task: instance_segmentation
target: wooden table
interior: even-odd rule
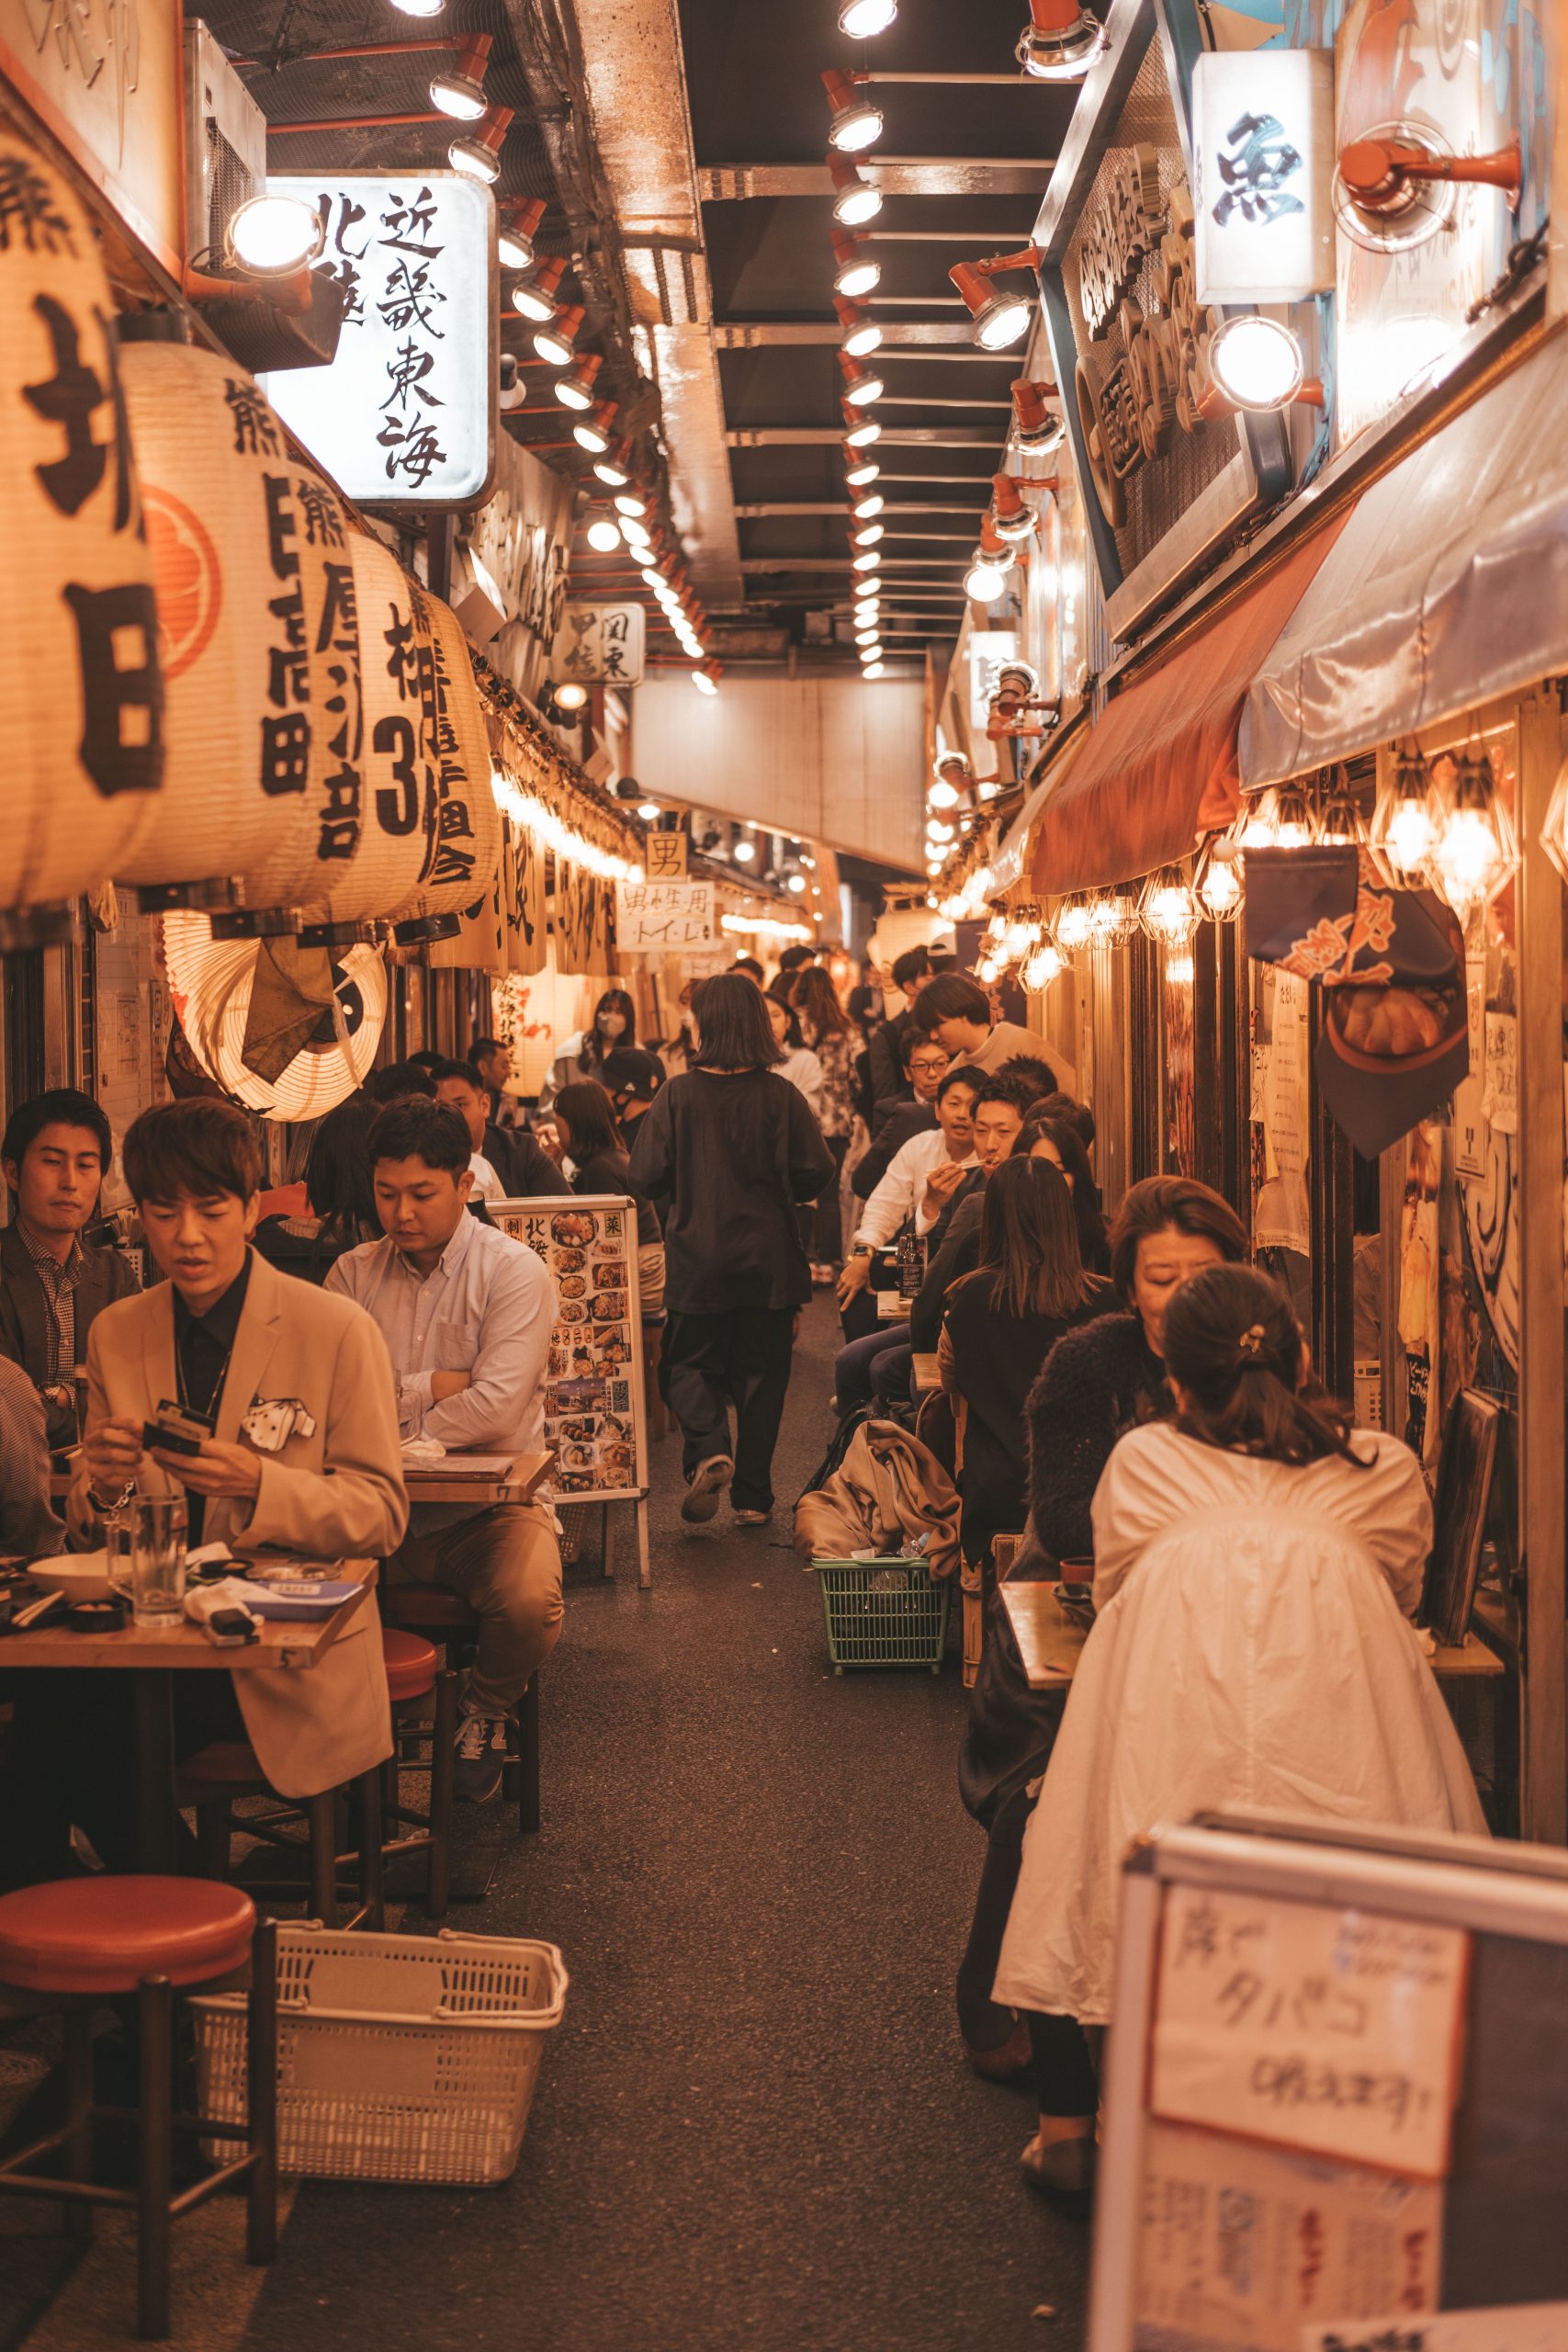
[[[1011,1626],[1031,1690],[1065,1690],[1073,1677],[1046,1663],[1042,1653],[1047,1622],[1054,1632],[1059,1623],[1055,1584],[1045,1581],[1009,1581],[999,1584],[998,1589]]]
[[[60,1625],[41,1625],[0,1638],[0,1669],[113,1669],[132,1671],[141,1865],[148,1871],[173,1873],[176,1862],[173,1705],[175,1673],[189,1671],[309,1671],[321,1660],[367,1604],[379,1573],[375,1559],[338,1563],[335,1574],[360,1588],[328,1617],[312,1621],[266,1621],[254,1643],[230,1648],[217,1647],[188,1620],[169,1627],[128,1625],[117,1632],[78,1634]]]
[[[933,1352],[914,1352],[912,1362],[912,1383],[916,1396],[929,1395],[942,1386],[938,1355]]]
[[[1470,1679],[1492,1679],[1502,1677],[1507,1671],[1506,1663],[1474,1633],[1466,1634],[1463,1644],[1458,1646],[1438,1645],[1429,1661],[1435,1677],[1440,1680]]]
[[[518,1453],[511,1457],[509,1469],[494,1474],[463,1473],[464,1453],[457,1451],[433,1464],[403,1464],[403,1476],[411,1503],[466,1503],[477,1510],[529,1500],[555,1468],[558,1457],[554,1450]]]

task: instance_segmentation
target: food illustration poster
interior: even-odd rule
[[[636,1283],[635,1222],[621,1206],[563,1205],[555,1200],[494,1213],[502,1229],[536,1252],[550,1272],[558,1303],[547,1366],[546,1437],[559,1461],[552,1485],[558,1498],[621,1496],[638,1493],[635,1353],[631,1286]]]

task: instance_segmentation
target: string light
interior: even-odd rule
[[[748,934],[790,942],[807,942],[814,936],[811,928],[806,924],[784,922],[773,918],[727,913],[719,918],[720,929],[731,933]]]
[[[644,867],[604,849],[572,829],[533,794],[523,791],[503,770],[492,770],[492,792],[497,805],[513,823],[536,838],[557,857],[605,879],[640,882],[644,877]]]

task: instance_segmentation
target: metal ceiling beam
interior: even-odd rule
[[[741,559],[741,571],[750,573],[789,574],[822,571],[847,572],[852,569],[852,558],[847,554],[841,557],[761,557]],[[954,558],[902,556],[891,560],[901,569],[926,569],[947,570],[956,561]],[[878,575],[861,575],[868,582]]]
[[[1020,158],[975,158],[890,155],[855,158],[865,176],[886,194],[910,196],[1043,194],[1056,160],[1055,156]],[[698,182],[704,202],[735,201],[768,198],[826,198],[834,192],[827,164],[733,164],[699,168]],[[509,6],[517,7],[521,0],[508,0]]]
[[[1007,351],[992,352],[976,349],[971,324],[943,322],[883,322],[880,354],[1017,365],[1017,354]],[[719,349],[745,349],[772,345],[807,346],[838,346],[844,339],[844,328],[835,320],[784,321],[781,320],[720,323],[714,329]]]
[[[826,427],[794,424],[729,428],[725,435],[729,447],[753,448],[787,446],[812,447],[837,447],[845,439],[842,424]],[[875,447],[935,447],[995,450],[996,433],[985,427],[943,426],[931,427],[895,426],[884,432]],[[1007,403],[959,402],[959,407],[1003,405]]]
[[[739,504],[735,509],[738,518],[747,520],[769,517],[811,515],[847,517],[847,500],[831,501],[784,501]],[[885,505],[879,520],[919,514],[970,514],[974,509],[963,504],[900,501]]]

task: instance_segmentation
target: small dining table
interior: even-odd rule
[[[428,1464],[404,1460],[403,1476],[411,1503],[465,1503],[476,1510],[531,1499],[555,1466],[558,1456],[553,1449],[508,1453],[500,1452],[481,1453],[453,1452]]]

